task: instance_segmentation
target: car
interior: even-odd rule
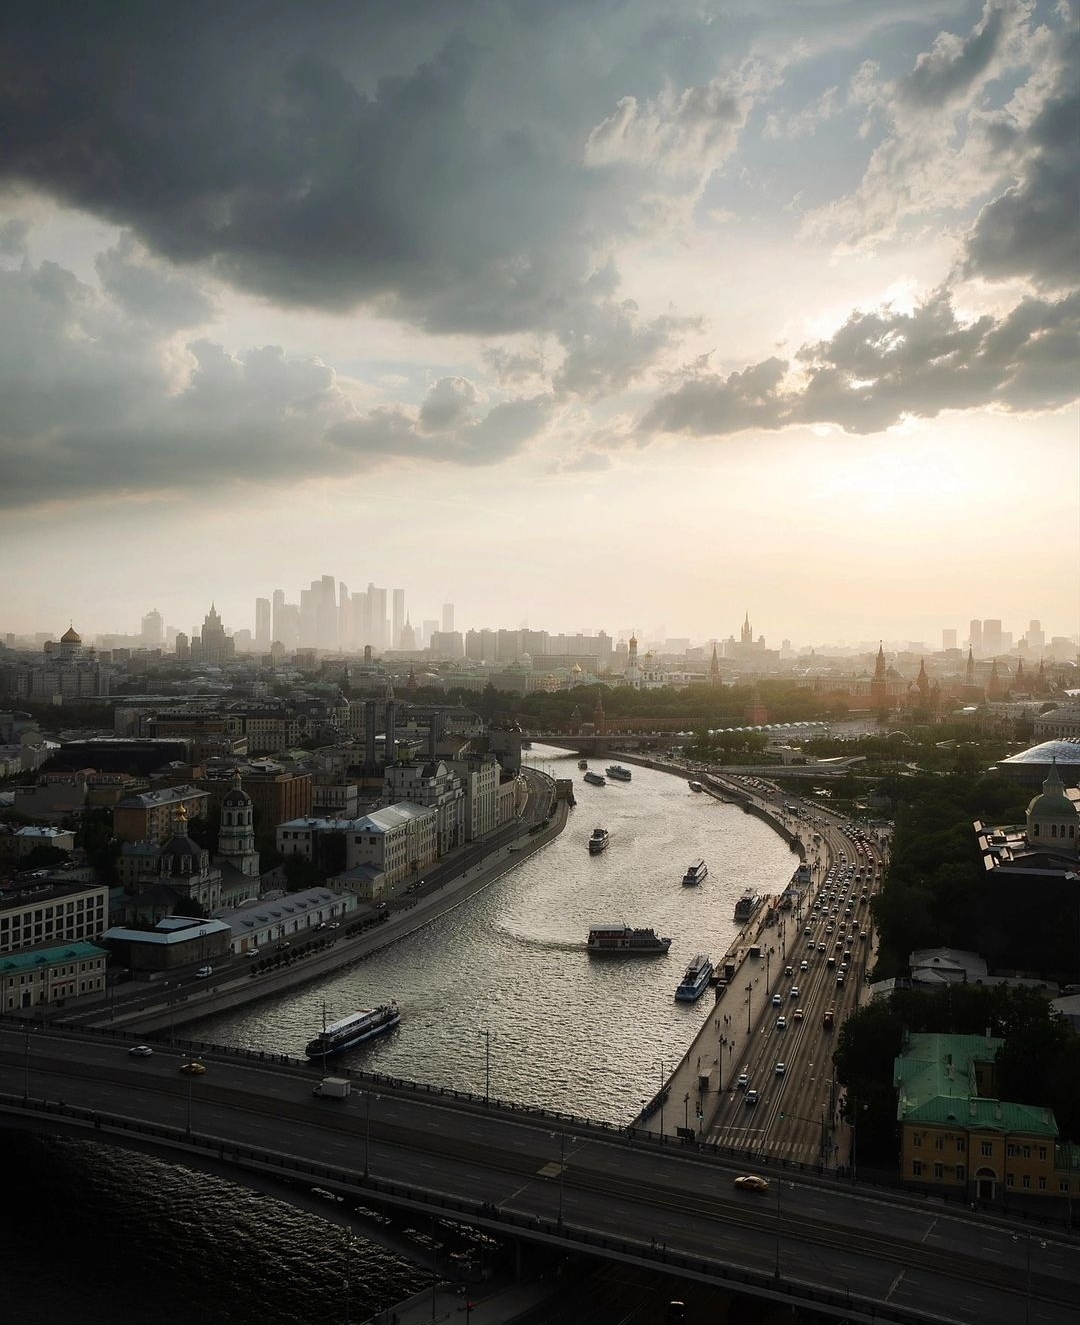
[[[752,1107],[758,1103],[759,1095],[757,1089],[750,1089],[746,1091],[745,1100],[745,1105]]]
[[[766,1178],[759,1175],[740,1175],[734,1179],[734,1185],[737,1189],[762,1193],[769,1191],[769,1184]]]
[[[259,947],[253,947],[246,950],[245,955],[248,957],[259,957]]]
[[[150,1046],[144,1044],[140,1045],[132,1046],[128,1051],[129,1056],[140,1057],[148,1057],[152,1055],[154,1051]]]
[[[190,1060],[180,1064],[179,1071],[194,1075],[201,1075],[206,1073],[207,1069],[204,1064],[196,1060]]]
[[[819,942],[817,946],[818,952],[823,953],[826,951],[826,944],[823,942]]]
[[[796,985],[792,985],[789,991],[789,995],[791,999],[796,1000],[799,998],[799,987]]]
[[[774,1071],[774,1075],[781,1076],[785,1075],[785,1065],[781,1060],[775,1064]]]
[[[213,965],[204,965],[197,970],[196,975],[200,978],[207,978],[213,974]]]
[[[809,964],[807,960],[803,959],[800,963],[800,972],[805,972],[809,970]]]
[[[868,936],[866,931],[860,931],[859,935],[860,941],[866,941]]]
[[[737,1088],[744,1090],[748,1088],[749,1079],[747,1072],[742,1072],[738,1077],[736,1083]]]
[[[790,964],[785,966],[784,971],[784,975],[788,977],[793,976],[793,968]]]
[[[827,959],[826,964],[829,969],[833,969],[836,964],[836,960],[834,956],[830,955]]]
[[[793,1017],[793,1021],[802,1021],[804,1018],[804,1010],[802,1007],[798,1007],[794,1010]]]
[[[781,1031],[787,1028],[786,1016],[780,1016],[776,1021],[776,1030]]]
[[[772,996],[772,1006],[781,1006],[782,1002],[781,994],[775,993]]]
[[[834,931],[835,925],[830,921],[830,922],[826,924],[825,931],[826,935],[831,935]]]

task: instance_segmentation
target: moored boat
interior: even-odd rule
[[[708,875],[708,869],[704,859],[700,859],[691,863],[688,867],[682,879],[683,884],[689,886],[700,884]]]
[[[604,776],[589,770],[584,775],[583,780],[591,785],[598,786],[606,786],[606,780]]]
[[[401,1014],[396,1001],[375,1008],[357,1010],[345,1017],[325,1025],[322,1031],[306,1045],[305,1053],[309,1058],[316,1059],[333,1056],[387,1031],[398,1024]]]
[[[611,765],[606,770],[607,776],[612,779],[617,781],[628,782],[632,781],[632,775],[631,770],[619,765]]]
[[[702,783],[695,781],[689,781],[689,788],[692,792],[701,793],[704,789]]]
[[[667,952],[672,942],[672,938],[658,936],[653,928],[632,927],[624,922],[595,925],[588,931],[587,950],[594,955],[661,955]]]
[[[743,893],[735,907],[734,914],[734,920],[738,923],[745,923],[751,919],[761,903],[762,897],[751,888],[747,888]]]
[[[708,986],[714,968],[710,958],[705,954],[697,954],[687,968],[682,981],[674,992],[676,1000],[686,1002],[695,1002]]]
[[[588,847],[590,854],[599,854],[608,848],[610,840],[610,835],[607,829],[601,828],[595,828],[593,831],[588,843]]]

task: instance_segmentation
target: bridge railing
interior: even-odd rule
[[[173,1149],[198,1151],[215,1160],[324,1187],[343,1195],[357,1195],[405,1208],[437,1209],[447,1216],[505,1234],[511,1233],[551,1244],[572,1243],[607,1258],[650,1263],[683,1276],[711,1283],[721,1282],[759,1296],[823,1308],[890,1325],[950,1325],[950,1319],[813,1284],[668,1249],[666,1241],[651,1239],[650,1243],[603,1234],[558,1220],[525,1215],[485,1202],[456,1198],[341,1168],[332,1168],[280,1152],[245,1145],[193,1131],[53,1101],[0,1094],[0,1109],[56,1117],[89,1127],[96,1135],[112,1132],[156,1140]]]

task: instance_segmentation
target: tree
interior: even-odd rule
[[[19,862],[19,871],[25,871],[51,868],[68,863],[71,858],[67,851],[49,845],[39,845],[32,848]]]

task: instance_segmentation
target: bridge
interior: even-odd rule
[[[735,1189],[732,1179],[745,1167],[712,1147],[667,1142],[606,1124],[397,1080],[357,1075],[351,1098],[318,1100],[310,1094],[317,1075],[306,1063],[225,1049],[204,1052],[205,1076],[179,1072],[187,1054],[164,1045],[143,1059],[129,1056],[130,1041],[115,1035],[33,1027],[8,1021],[0,1025],[0,1123],[147,1151],[257,1187],[271,1180],[305,1195],[314,1189],[349,1203],[419,1212],[481,1228],[498,1237],[543,1243],[606,1260],[631,1263],[853,1321],[949,1323],[1071,1325],[1080,1293],[1080,1263],[1076,1238],[943,1207],[942,1203],[835,1182],[776,1166],[766,1195]]]

